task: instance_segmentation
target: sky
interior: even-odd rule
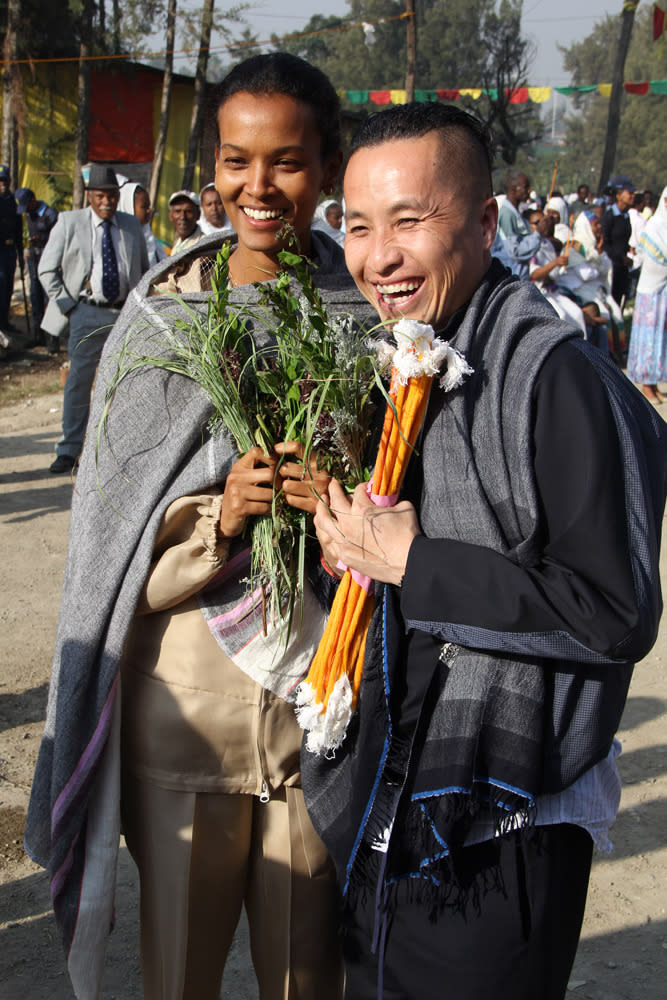
[[[561,55],[557,48],[558,44],[567,45],[589,34],[597,21],[607,14],[620,15],[623,0],[556,0],[523,0],[523,34],[536,45],[537,53],[530,74],[529,84],[536,86],[557,86],[569,83],[569,79],[563,68]],[[314,13],[342,16],[348,14],[349,8],[345,0],[267,0],[253,5],[245,16],[250,27],[260,40],[269,40],[271,33],[284,34],[300,31]],[[452,80],[447,86],[457,85]]]

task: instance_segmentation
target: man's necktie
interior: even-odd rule
[[[111,233],[111,220],[102,220],[102,287],[103,295],[107,302],[111,304],[115,303],[119,297],[119,279],[117,261]]]

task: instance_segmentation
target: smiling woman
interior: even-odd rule
[[[72,521],[72,560],[63,601],[45,746],[35,780],[26,840],[32,856],[49,868],[76,995],[98,995],[105,938],[111,922],[112,891],[96,891],[91,871],[112,887],[121,810],[127,844],[140,872],[142,976],[145,1000],[217,1000],[225,962],[242,906],[247,909],[254,964],[262,1000],[340,1000],[343,978],[333,866],[304,808],[300,769],[301,732],[295,717],[292,686],[279,684],[274,648],[263,642],[261,593],[247,597],[245,583],[250,554],[244,533],[248,517],[270,514],[278,492],[297,510],[312,512],[330,477],[303,463],[298,442],[281,442],[270,455],[255,447],[239,457],[224,426],[211,429],[212,405],[192,380],[154,368],[136,372],[117,388],[98,450],[92,432],[82,454]],[[231,306],[258,300],[253,283],[275,277],[287,223],[314,267],[314,277],[328,313],[368,313],[345,268],[342,248],[309,225],[320,194],[333,188],[341,160],[338,98],[326,76],[296,57],[276,52],[242,62],[219,84],[214,111],[219,134],[215,184],[237,234],[230,259]],[[151,338],[167,354],[181,315],[208,308],[207,270],[227,237],[217,232],[154,268],[137,288],[109,338],[93,401],[91,427],[101,422],[105,397],[122,349]],[[302,630],[282,656],[298,681],[318,645],[330,584],[316,546],[308,557]],[[258,319],[251,334],[258,350],[269,348],[272,338]],[[192,285],[173,287],[177,278],[192,278]],[[256,632],[238,651],[240,634]],[[93,602],[95,614],[78,613]],[[238,646],[227,655],[230,635]],[[82,699],[67,697],[73,685]]]
[[[265,279],[278,271],[277,254],[287,243],[278,236],[287,222],[296,236],[303,251],[309,255],[311,248],[310,226],[320,192],[331,193],[341,165],[339,119],[333,108],[332,97],[317,78],[310,82],[315,86],[300,86],[298,75],[294,77],[288,92],[268,71],[262,79],[253,78],[250,60],[234,70],[220,86],[217,97],[216,186],[230,220],[239,237],[238,247],[230,259],[230,273],[236,285]]]

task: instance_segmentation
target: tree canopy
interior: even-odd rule
[[[417,6],[417,43],[416,88],[421,89],[489,88],[497,91],[497,97],[483,97],[466,105],[493,128],[497,151],[507,163],[513,163],[520,148],[535,139],[541,132],[539,116],[533,106],[510,105],[504,91],[526,85],[532,54],[529,44],[521,35],[522,0],[423,0]],[[406,49],[405,21],[398,18],[406,10],[402,0],[348,0],[350,12],[346,19],[315,14],[300,33],[306,37],[273,38],[273,46],[301,56],[322,69],[337,89],[354,90],[402,89],[405,85]],[[361,21],[374,25],[371,39],[358,26]],[[345,30],[347,21],[357,26]]]
[[[621,118],[614,174],[628,174],[637,188],[660,191],[667,182],[667,104],[664,96],[650,94],[639,96],[624,94],[621,107]],[[604,148],[609,101],[596,92],[575,98],[576,112],[567,118],[564,154],[562,160],[564,176],[571,177],[573,186],[583,183],[595,183]],[[606,16],[585,39],[563,49],[565,69],[571,74],[573,84],[583,86],[611,82],[616,43],[620,26],[620,16]],[[652,8],[646,7],[637,13],[625,67],[625,80],[638,82],[667,78],[667,54],[660,43],[652,41]]]

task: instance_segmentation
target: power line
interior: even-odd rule
[[[5,61],[3,65],[27,65],[60,63],[99,62],[115,60],[134,60],[163,57],[170,54],[174,56],[189,55],[202,50],[212,52],[225,50],[230,51],[269,44],[275,41],[290,41],[359,28],[363,29],[363,25],[377,25],[416,16],[412,13],[404,12],[398,15],[379,18],[373,21],[347,23],[308,32],[290,33],[283,36],[262,41],[256,40],[230,42],[216,46],[194,46],[187,49],[100,55],[41,58],[27,58]]]

